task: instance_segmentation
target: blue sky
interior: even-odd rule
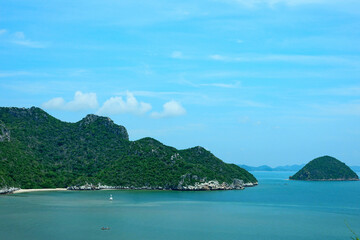
[[[267,164],[272,166],[304,163],[323,155],[331,155],[351,165],[360,165],[360,4],[358,0],[269,0],[115,1],[25,1],[0,0],[0,105],[22,107],[39,106],[62,121],[75,122],[81,120],[88,112],[111,117],[115,123],[126,126],[132,141],[148,136],[180,149],[201,145],[226,162],[253,165]]]

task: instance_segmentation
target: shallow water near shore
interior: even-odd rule
[[[295,239],[314,240],[323,239],[332,240],[349,239],[352,235],[346,225],[347,222],[355,232],[360,233],[360,182],[314,182],[292,181],[285,180],[295,172],[253,172],[259,181],[259,186],[243,190],[202,192],[154,191],[127,191],[123,190],[95,191],[34,192],[0,196],[0,239],[36,239],[40,240],[47,239],[168,239],[176,240],[181,239],[275,239],[279,240]],[[109,194],[113,195],[114,201],[109,201]],[[111,230],[101,230],[101,227],[109,227]]]

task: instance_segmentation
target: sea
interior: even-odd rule
[[[33,192],[0,196],[0,240],[22,240],[27,239],[42,240],[101,239],[140,240],[144,239],[155,240],[203,240],[253,240],[257,239],[276,240],[345,240],[360,234],[360,181],[338,182],[320,182],[292,181],[286,180],[295,172],[252,172],[259,181],[259,185],[245,190],[191,192],[169,191],[116,190],[100,191]],[[110,193],[113,197],[113,201],[109,201]]]

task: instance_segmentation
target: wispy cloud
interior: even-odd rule
[[[171,58],[178,59],[183,59],[184,57],[183,53],[180,51],[174,51],[173,53],[172,51]]]
[[[209,87],[226,88],[237,88],[241,87],[241,83],[240,81],[236,81],[231,83],[223,83],[219,82],[211,83],[196,83],[186,80],[182,80],[178,82],[181,84],[192,86],[195,87]]]
[[[25,71],[18,71],[4,72],[0,71],[0,78],[6,77],[10,77],[21,76],[32,75],[33,73]]]
[[[26,38],[24,33],[22,32],[17,32],[13,34],[13,38],[12,43],[23,46],[31,48],[44,48],[47,46],[44,44],[39,42],[33,41],[29,39]]]
[[[318,4],[322,4],[334,2],[333,0],[224,0],[224,2],[233,3],[242,5],[246,7],[251,7],[251,8],[259,6],[264,5],[271,7],[275,7],[278,5],[285,5],[294,7],[295,6],[303,5]]]
[[[186,110],[185,109],[179,102],[173,100],[164,104],[162,112],[153,112],[151,115],[151,117],[156,118],[163,118],[180,116],[186,114]]]
[[[48,46],[45,44],[37,41],[33,41],[27,38],[23,32],[16,32],[12,33],[5,29],[0,29],[0,35],[5,41],[13,44],[31,48],[45,48]]]
[[[132,93],[136,96],[152,97],[157,98],[169,98],[169,96],[198,96],[198,93],[190,92],[180,92],[170,91],[166,92],[148,91],[132,91]],[[118,95],[126,96],[126,92],[120,92]]]
[[[235,58],[230,58],[222,55],[216,54],[213,55],[210,55],[209,58],[213,60],[222,61],[229,61],[233,60],[234,62]]]
[[[75,111],[79,111],[91,109],[95,109],[98,107],[98,103],[96,93],[82,93],[81,91],[77,91],[74,96],[74,100],[67,102],[61,97],[54,98],[46,102],[41,105],[46,109],[58,110]]]
[[[344,96],[360,96],[360,86],[349,86],[347,87],[331,88],[327,89],[315,90],[311,90],[311,93],[317,95],[325,95]]]
[[[239,88],[241,85],[240,81],[237,81],[233,83],[211,83],[197,84],[200,86],[207,86],[223,88]]]
[[[238,121],[237,122],[241,124],[248,124],[256,126],[260,126],[262,123],[261,121],[252,119],[251,118],[247,116],[243,116],[243,117],[238,118]]]
[[[267,55],[249,54],[245,54],[242,56],[231,56],[215,54],[209,56],[209,59],[216,61],[239,62],[289,62],[309,64],[343,64],[360,65],[360,59],[357,57],[351,57],[320,55],[295,55],[273,54]]]
[[[360,116],[360,100],[354,100],[356,101],[352,101],[345,103],[332,103],[320,105],[313,105],[313,106],[317,111],[318,112],[327,115],[343,115],[356,116]]]
[[[236,101],[238,106],[243,107],[260,108],[265,108],[272,107],[268,104],[264,104],[266,103],[259,102],[248,100],[240,100]]]
[[[121,96],[113,97],[112,97],[106,101],[105,102],[98,112],[100,114],[107,114],[111,115],[129,113],[138,115],[143,114],[151,110],[152,107],[151,104],[143,102],[137,102],[139,101],[135,98],[133,93],[127,91],[126,96],[126,100],[124,100]]]
[[[170,134],[178,134],[179,132],[183,133],[186,132],[190,132],[194,135],[194,132],[200,132],[205,130],[207,126],[203,123],[194,123],[186,124],[182,123],[181,125],[174,126],[168,127],[170,126],[163,126],[159,128],[148,128],[140,129],[142,128],[134,129],[128,129],[129,135],[136,139],[142,138],[148,136],[152,136],[156,137],[163,136],[167,136]]]

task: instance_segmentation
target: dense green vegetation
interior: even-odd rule
[[[129,141],[126,129],[113,123],[109,118],[89,115],[77,123],[69,123],[63,122],[51,116],[39,108],[33,107],[29,109],[21,108],[0,108],[0,186],[15,186],[23,188],[64,187],[74,185],[81,185],[88,183],[110,185],[114,186],[155,187],[176,188],[180,180],[187,184],[191,184],[204,180],[214,180],[230,183],[235,179],[241,179],[245,182],[257,182],[254,176],[243,169],[233,164],[226,164],[202,147],[180,150],[164,145],[153,138],[146,138],[136,141]]]
[[[291,180],[358,180],[359,178],[356,173],[343,163],[335,158],[328,156],[325,156],[314,159],[307,164],[293,176],[290,177]]]

